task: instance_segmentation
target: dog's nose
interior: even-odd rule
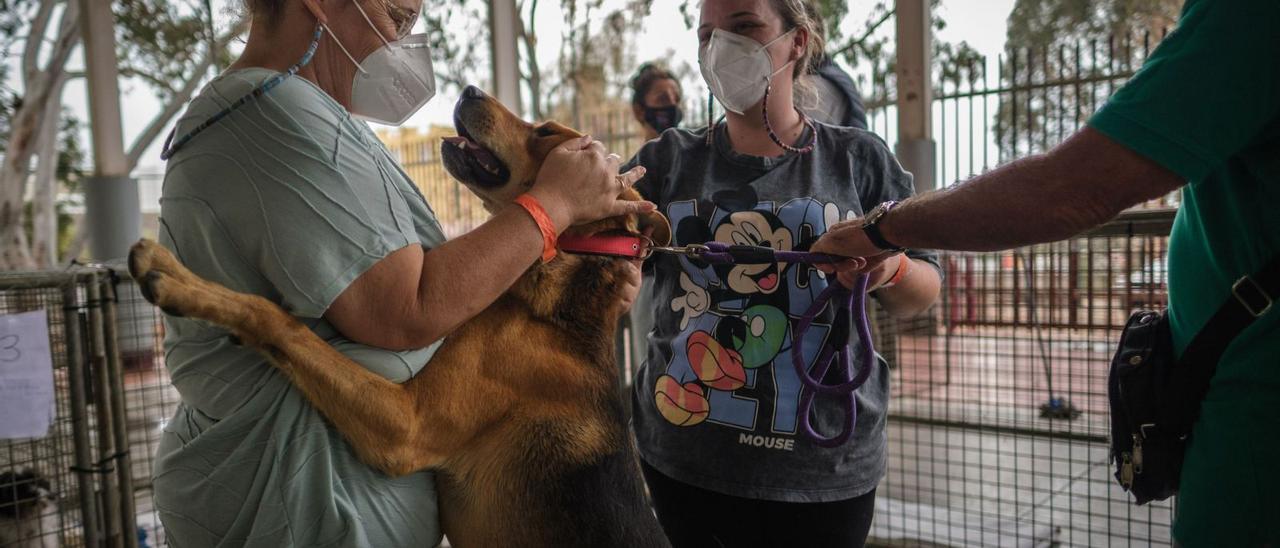
[[[486,96],[484,92],[477,87],[473,85],[469,85],[463,90],[462,94],[463,98],[468,99],[482,99]]]

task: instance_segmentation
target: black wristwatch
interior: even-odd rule
[[[899,253],[905,251],[905,248],[892,243],[885,239],[880,229],[879,224],[890,210],[897,206],[899,202],[895,201],[887,201],[880,204],[863,217],[862,229],[872,244],[884,251],[892,253]]]

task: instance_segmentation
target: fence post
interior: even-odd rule
[[[90,353],[88,363],[92,365],[95,399],[94,403],[97,419],[98,460],[95,465],[100,486],[102,506],[102,527],[106,547],[123,547],[120,510],[120,493],[115,480],[114,467],[118,465],[113,424],[115,416],[112,410],[112,385],[106,353],[105,328],[102,307],[101,278],[95,274],[88,279],[86,290],[88,300]]]
[[[124,544],[126,548],[138,548],[134,481],[133,477],[131,447],[129,438],[121,353],[118,345],[117,318],[118,291],[116,286],[118,282],[117,273],[113,270],[110,276],[102,280],[105,348],[110,382],[111,405],[114,427],[115,445],[123,453],[117,460],[117,478],[120,488],[120,497],[121,505],[120,520],[124,535]]]
[[[63,310],[67,346],[68,371],[71,393],[71,417],[75,455],[75,469],[80,501],[85,547],[100,547],[96,497],[91,479],[87,478],[93,467],[87,420],[86,388],[84,374],[84,357],[79,313],[80,303],[77,283],[68,283],[63,288]]]

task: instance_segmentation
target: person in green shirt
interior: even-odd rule
[[[1177,28],[1158,47],[1137,74],[1082,129],[1049,152],[1018,160],[948,189],[907,200],[876,222],[889,247],[987,251],[1064,239],[1110,219],[1126,208],[1181,188],[1183,201],[1171,233],[1168,265],[1170,312],[1175,349],[1180,353],[1230,294],[1233,282],[1260,269],[1280,251],[1280,33],[1280,3],[1273,0],[1187,0]],[[1194,430],[1182,474],[1174,530],[1176,542],[1184,546],[1259,546],[1280,544],[1280,402],[1280,307],[1274,307],[1241,332],[1223,354]],[[879,254],[857,219],[826,233],[811,250],[861,257]]]

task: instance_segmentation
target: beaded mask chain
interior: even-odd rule
[[[810,142],[804,146],[799,148],[783,143],[773,130],[768,117],[768,98],[771,91],[771,86],[767,86],[765,92],[762,107],[763,122],[769,136],[774,143],[787,152],[801,154],[810,152],[815,148],[817,137],[817,131],[811,120],[802,112],[797,109],[802,122],[811,129],[811,135]],[[708,94],[707,118],[708,128],[706,139],[707,146],[712,145],[716,124],[712,115],[714,103],[713,95]]]
[[[796,109],[803,123],[808,126],[811,132],[811,137],[808,144],[799,148],[794,147],[783,142],[774,132],[769,121],[768,110],[768,100],[771,89],[771,86],[767,86],[765,92],[762,108],[762,114],[765,127],[769,136],[773,141],[777,145],[786,151],[793,153],[802,154],[810,152],[814,149],[817,137],[817,131],[813,124],[805,114]]]

